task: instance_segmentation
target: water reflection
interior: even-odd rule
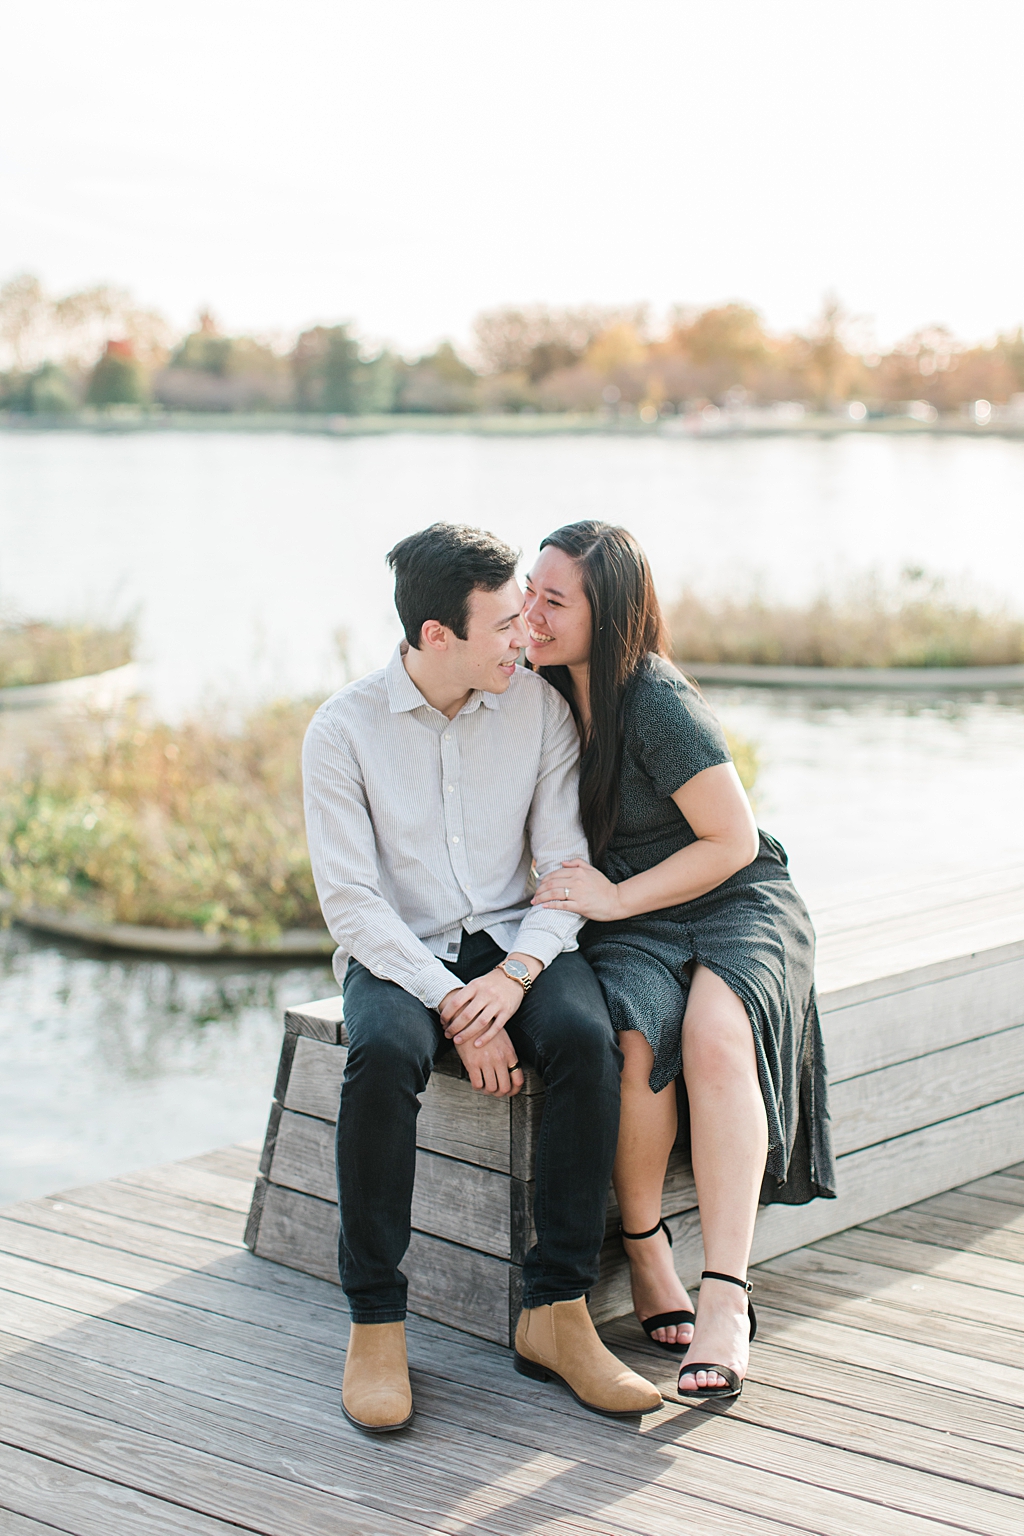
[[[143,957],[113,957],[89,946],[50,942],[16,927],[0,932],[0,1203],[23,1198],[261,1135],[272,1090],[284,1007],[335,990],[329,967],[322,964],[239,967],[235,961],[190,963]]]

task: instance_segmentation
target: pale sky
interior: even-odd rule
[[[31,269],[55,290],[116,281],[184,325],[207,303],[228,328],[291,331],[311,322],[353,319],[362,333],[412,351],[446,335],[463,342],[477,310],[508,303],[708,303],[744,298],[779,329],[804,325],[831,289],[886,342],[933,321],[976,339],[1024,321],[1024,216],[1020,164],[1024,9],[1019,0],[846,0],[735,0],[729,5],[680,0],[181,0],[37,0],[7,3],[0,26],[0,279]]]

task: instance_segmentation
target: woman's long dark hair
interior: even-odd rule
[[[576,561],[591,614],[592,631],[589,664],[590,731],[584,734],[567,667],[540,667],[541,674],[568,700],[583,739],[580,778],[581,817],[594,861],[600,861],[613,834],[619,813],[621,759],[626,701],[632,681],[650,653],[668,656],[667,635],[647,558],[635,538],[626,529],[593,519],[564,526],[544,539],[540,548],[556,547]]]

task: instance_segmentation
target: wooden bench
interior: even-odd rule
[[[752,1260],[764,1260],[1024,1160],[1024,868],[1015,868],[852,900],[818,910],[820,999],[829,1061],[840,1196],[801,1207],[768,1206],[758,1216]],[[502,1344],[510,1343],[521,1303],[521,1264],[532,1239],[534,1152],[543,1099],[543,1086],[532,1072],[518,1098],[499,1102],[473,1092],[453,1052],[439,1062],[421,1104],[411,1246],[402,1267],[410,1281],[410,1310]],[[246,1244],[259,1255],[336,1282],[338,1222],[334,1165],[334,1124],[347,1049],[340,997],[334,997],[288,1011],[275,1095],[246,1232]],[[688,1285],[703,1267],[695,1189],[688,1165],[677,1154],[670,1165],[662,1207],[675,1238],[674,1259]],[[610,1196],[600,1279],[591,1296],[591,1311],[600,1323],[630,1310],[628,1268],[617,1236],[618,1210]]]

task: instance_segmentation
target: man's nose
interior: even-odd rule
[[[522,648],[526,646],[528,639],[528,633],[527,624],[524,616],[521,614],[513,621],[512,632],[512,640],[515,647]]]

